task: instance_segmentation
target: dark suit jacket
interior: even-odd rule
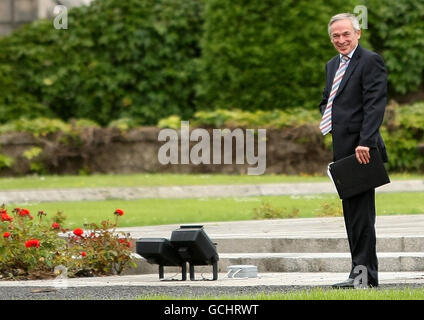
[[[333,150],[334,160],[340,159],[355,153],[355,149],[358,145],[365,146],[372,148],[378,148],[384,162],[388,161],[387,155],[384,143],[379,131],[380,126],[383,120],[387,99],[387,74],[383,59],[378,54],[365,49],[358,45],[353,55],[339,87],[332,106],[332,130]],[[339,54],[329,61],[326,65],[326,84],[320,106],[321,115],[324,112],[335,74],[340,62]]]

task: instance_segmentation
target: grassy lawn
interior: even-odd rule
[[[302,175],[298,176],[292,175],[265,175],[255,176],[243,175],[201,174],[150,174],[104,175],[77,176],[31,176],[11,178],[0,178],[0,190],[25,189],[44,189],[67,188],[111,187],[159,186],[184,185],[205,185],[228,184],[250,184],[273,183],[320,182],[330,182],[328,176],[314,176]],[[410,179],[424,179],[424,175],[412,174],[390,174],[391,180]]]
[[[216,296],[180,297],[161,295],[149,295],[137,297],[140,300],[424,300],[424,289],[383,289],[351,290],[337,290],[317,288],[317,289],[293,291],[286,293],[262,293],[250,295],[228,295]]]
[[[264,203],[269,203],[272,208],[280,208],[283,214],[291,214],[295,209],[299,212],[297,217],[314,217],[324,215],[335,215],[341,208],[341,202],[336,195],[308,195],[306,196],[273,196],[229,198],[169,199],[116,200],[99,201],[34,203],[8,205],[7,208],[24,207],[28,209],[34,214],[40,210],[46,211],[50,216],[59,211],[63,211],[67,217],[67,228],[79,227],[88,222],[99,222],[106,219],[114,219],[113,213],[116,208],[122,208],[126,213],[120,220],[119,227],[203,222],[214,221],[226,221],[249,220],[253,218],[255,208],[259,208]],[[424,213],[424,192],[411,192],[409,193],[382,193],[376,195],[377,214],[381,215],[400,214],[415,214]]]

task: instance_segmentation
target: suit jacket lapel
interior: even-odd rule
[[[361,57],[361,52],[362,48],[358,45],[358,46],[355,51],[350,62],[341,82],[336,94],[336,97],[341,93],[346,84],[353,72],[357,65],[359,61],[360,55]]]

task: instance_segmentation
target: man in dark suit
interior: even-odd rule
[[[383,120],[386,105],[387,85],[387,74],[383,59],[377,54],[361,47],[359,43],[361,32],[358,21],[354,15],[343,13],[332,17],[328,26],[328,30],[331,41],[339,54],[332,58],[326,65],[326,84],[320,106],[322,117],[320,128],[323,134],[331,133],[333,144],[333,157],[335,161],[355,153],[359,163],[366,164],[370,161],[370,148],[376,148],[380,151],[383,161],[387,163],[387,155],[384,143],[379,132],[379,128]],[[354,280],[360,273],[354,267],[361,266],[366,267],[367,273],[368,286],[378,286],[378,262],[376,252],[375,217],[375,190],[373,189],[342,201],[344,217],[352,259],[352,267],[348,279],[344,282],[333,285],[333,288],[349,288],[354,287]]]

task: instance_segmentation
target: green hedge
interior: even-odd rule
[[[141,124],[155,123],[159,119],[172,113],[188,116],[194,112],[194,84],[198,82],[194,59],[200,57],[199,40],[202,23],[202,0],[102,0],[94,2],[90,7],[75,8],[69,11],[68,30],[55,30],[52,21],[38,21],[17,31],[11,36],[0,39],[0,122],[21,117],[51,116],[66,119],[73,117],[91,119],[103,125],[114,119],[125,117],[135,118]]]
[[[417,90],[423,82],[424,74],[424,1],[420,0],[366,0],[365,4],[368,8],[369,31],[372,35],[369,39],[374,49],[383,55],[388,71],[389,86],[391,94],[403,94]]]
[[[248,0],[209,0],[206,5],[205,20],[205,32],[202,42],[203,55],[201,62],[202,85],[197,88],[202,107],[230,109],[236,108],[246,110],[267,110],[288,108],[293,106],[316,107],[321,97],[325,79],[324,67],[326,61],[330,60],[337,53],[330,41],[327,31],[328,20],[335,14],[341,12],[352,12],[356,1],[321,0],[312,1]],[[366,45],[367,31],[361,41]]]
[[[363,30],[361,44],[382,54],[387,64],[391,96],[416,90],[422,83],[424,67],[424,2],[420,0],[346,0],[317,0],[312,3],[305,0],[233,0],[97,0],[89,7],[76,8],[69,11],[68,30],[55,30],[51,20],[37,21],[18,30],[10,36],[0,38],[0,123],[23,117],[29,118],[46,117],[63,119],[86,118],[103,125],[117,120],[117,126],[126,127],[143,124],[156,124],[158,120],[173,114],[188,119],[198,110],[238,109],[247,111],[285,109],[296,107],[315,109],[320,99],[324,83],[324,63],[337,53],[328,39],[327,26],[330,17],[337,12],[352,12],[357,4],[368,7],[368,30]]]

